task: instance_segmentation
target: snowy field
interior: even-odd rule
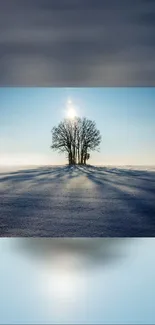
[[[128,166],[120,167],[101,167],[89,166],[85,167],[79,166],[75,167],[61,166],[50,167],[49,166],[44,167],[0,168],[0,236],[24,236],[85,237],[120,236],[124,237],[155,236],[155,167],[132,167]]]

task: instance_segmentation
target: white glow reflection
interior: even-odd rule
[[[62,318],[66,315],[74,313],[77,308],[77,304],[81,303],[81,297],[84,298],[86,294],[87,288],[87,282],[86,277],[82,270],[80,259],[75,256],[74,257],[68,254],[63,254],[53,258],[46,263],[41,273],[41,289],[42,293],[46,300],[51,310],[51,303],[52,305],[52,311],[55,315],[61,319],[60,310],[63,311]],[[79,267],[77,267],[77,262],[78,260]]]

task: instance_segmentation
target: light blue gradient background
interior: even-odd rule
[[[62,164],[66,162],[65,157],[58,154],[50,150],[51,140],[51,128],[66,116],[66,105],[68,98],[71,98],[79,116],[85,116],[96,121],[97,126],[100,130],[103,138],[99,153],[93,153],[90,162],[92,164],[137,165],[155,165],[155,159],[155,88],[0,88],[0,164],[3,165],[9,164],[13,165],[17,162],[22,165],[35,164],[41,165],[44,164]]]
[[[70,260],[74,258],[74,266],[76,273],[74,281],[78,283],[69,300],[62,301],[60,296],[55,296],[53,288],[59,283],[52,282],[49,290],[49,280],[44,272],[47,267],[48,253],[46,257],[46,250],[42,251],[42,255],[38,258],[31,255],[31,244],[27,251],[20,251],[20,249],[22,239],[9,239],[4,238],[0,240],[0,323],[4,324],[65,323],[71,323],[76,324],[80,323],[103,324],[155,324],[155,311],[154,307],[155,295],[155,283],[154,279],[155,269],[155,261],[154,257],[155,247],[155,239],[123,239],[121,245],[123,254],[118,258],[114,244],[113,249],[113,260],[108,264],[104,259],[100,263],[96,258],[90,265],[84,252],[77,256],[72,253],[68,258],[63,252],[59,251],[58,260],[54,259],[54,250],[51,256],[51,267],[48,273],[58,272],[57,281],[61,280],[61,275],[66,272],[65,261],[70,265]],[[72,271],[68,271],[70,279],[68,286],[73,285]],[[102,244],[106,239],[101,239]],[[42,290],[44,286],[44,295]]]

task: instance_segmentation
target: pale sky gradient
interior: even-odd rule
[[[155,88],[0,88],[0,165],[41,165],[46,164],[59,165],[67,163],[64,155],[60,155],[54,152],[50,149],[51,141],[51,129],[67,116],[67,100],[71,99],[76,110],[78,116],[85,116],[96,121],[97,126],[101,132],[103,138],[99,153],[93,152],[89,164],[110,165],[155,165]]]

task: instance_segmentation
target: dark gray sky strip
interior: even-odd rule
[[[63,0],[65,1],[56,0],[52,1],[42,0],[25,1],[21,0],[0,0],[0,85],[26,85],[76,86],[122,86],[135,85],[139,86],[143,85],[150,86],[155,84],[155,66],[154,62],[155,52],[155,2],[142,0],[112,0],[108,1],[100,0]]]

